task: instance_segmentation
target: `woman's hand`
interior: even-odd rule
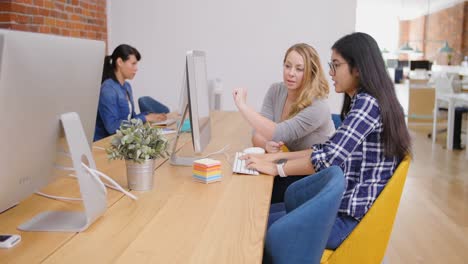
[[[236,105],[239,110],[242,110],[247,104],[247,90],[244,88],[237,88],[233,90],[233,98]]]
[[[167,119],[167,115],[165,114],[161,114],[151,113],[145,116],[147,122],[158,122],[165,121]]]
[[[274,176],[278,175],[276,164],[273,161],[269,160],[269,155],[259,154],[247,154],[239,158],[246,160],[246,167],[250,169],[254,169],[260,172],[265,174]]]
[[[282,152],[282,150],[281,149],[284,144],[285,143],[281,141],[279,142],[271,141],[267,141],[265,147],[266,152],[269,153],[273,153]]]

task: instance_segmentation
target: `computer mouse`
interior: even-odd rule
[[[246,154],[264,154],[265,152],[266,151],[262,148],[260,147],[250,147],[245,149],[242,151]]]

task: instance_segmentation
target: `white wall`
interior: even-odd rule
[[[399,34],[399,16],[401,9],[400,5],[388,0],[357,0],[356,21],[356,31],[368,33],[375,38],[381,50],[385,49],[392,53],[396,52],[398,50]],[[397,55],[393,54],[395,58]]]
[[[327,62],[330,57],[330,47],[339,37],[354,31],[355,21],[356,0],[337,0],[321,1],[299,0],[238,0],[234,1],[220,0],[176,0],[172,1],[152,0],[113,0],[110,6],[110,31],[109,48],[111,52],[118,44],[127,43],[136,47],[142,54],[139,71],[132,83],[136,98],[147,94],[162,101],[172,109],[177,108],[186,51],[192,49],[199,49],[207,52],[208,79],[221,78],[223,83],[223,110],[235,110],[231,94],[232,88],[241,86],[249,89],[248,102],[256,108],[260,109],[264,95],[272,82],[282,81],[282,59],[287,48],[296,42],[307,42],[316,48],[320,55],[324,69],[328,72]],[[330,96],[330,104],[333,112],[340,112],[342,96],[333,91]]]

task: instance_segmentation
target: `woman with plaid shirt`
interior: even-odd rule
[[[397,99],[393,84],[386,70],[385,64],[376,41],[370,36],[364,33],[354,33],[341,38],[333,45],[329,73],[332,78],[336,92],[346,94],[341,114],[343,123],[329,140],[322,144],[313,145],[311,149],[295,152],[258,155],[248,154],[242,158],[247,160],[248,167],[270,175],[281,175],[280,181],[275,181],[275,185],[280,184],[283,179],[287,186],[300,177],[283,177],[297,175],[309,175],[334,165],[341,167],[345,175],[346,186],[336,220],[327,244],[327,249],[336,249],[367,212],[388,181],[403,158],[411,153],[411,143],[409,134],[405,123],[403,110]],[[288,162],[282,164],[282,171],[278,173],[278,168],[274,161],[287,158]]]

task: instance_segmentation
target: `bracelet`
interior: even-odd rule
[[[283,166],[284,168],[284,163],[282,164],[277,164],[277,168],[279,176],[282,177],[287,177],[286,173],[284,171]]]

